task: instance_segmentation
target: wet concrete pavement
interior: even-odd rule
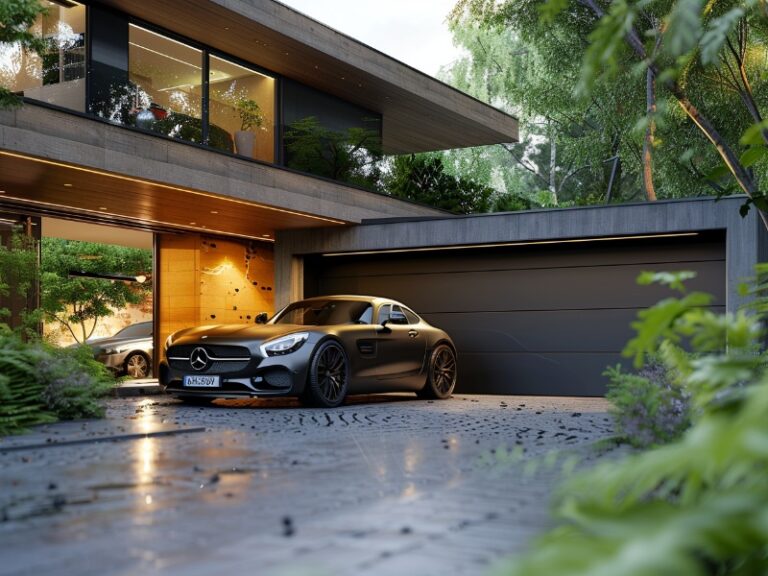
[[[561,469],[541,467],[534,473],[524,474],[525,464],[557,449],[589,461],[600,457],[593,444],[613,432],[603,399],[479,396],[458,395],[447,401],[425,402],[408,395],[367,397],[336,410],[306,409],[289,400],[220,402],[211,407],[192,407],[164,397],[111,399],[107,420],[58,424],[36,430],[32,435],[0,440],[0,574],[132,575],[136,574],[199,575],[243,573],[273,575],[432,575],[485,574],[500,558],[524,548],[528,541],[547,526],[548,500]],[[507,462],[516,446],[525,453],[516,464]]]

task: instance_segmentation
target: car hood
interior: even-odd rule
[[[250,325],[233,324],[229,325],[219,325],[195,327],[182,330],[175,333],[171,344],[172,346],[195,343],[203,341],[209,343],[241,343],[257,341],[262,341],[297,332],[308,331],[315,327],[307,326],[282,324],[276,325]]]

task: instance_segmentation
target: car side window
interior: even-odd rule
[[[417,315],[410,310],[404,307],[402,309],[408,320],[408,324],[418,324],[420,320],[419,319]]]
[[[387,304],[380,307],[378,317],[378,323],[381,324],[390,319],[391,309],[391,305]]]
[[[396,305],[392,306],[392,311],[390,315],[390,323],[397,325],[408,325],[409,322],[401,307]]]
[[[359,317],[357,321],[358,324],[372,324],[373,310],[372,306],[368,305]]]

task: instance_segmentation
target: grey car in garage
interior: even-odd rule
[[[124,328],[112,336],[105,338],[90,340],[86,343],[92,347],[95,359],[101,362],[116,373],[137,379],[149,378],[152,373],[153,339],[153,325],[151,321],[132,324]]]

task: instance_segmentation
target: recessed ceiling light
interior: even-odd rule
[[[216,210],[211,210],[210,213],[216,215],[214,214],[218,214],[220,213]]]
[[[284,55],[287,56],[290,54],[287,52],[285,52]]]
[[[106,211],[107,209],[108,208],[104,206],[100,206],[98,209],[102,211]]]
[[[0,194],[4,194],[7,192],[4,190],[0,190]]]
[[[341,80],[345,80],[345,77],[343,76],[342,75]]]
[[[197,224],[195,223],[197,222],[193,221],[188,224],[193,226]]]
[[[63,186],[66,187],[71,187],[74,185],[70,183],[64,183]]]
[[[269,234],[264,234],[263,233],[262,237],[268,238],[272,236]]]

